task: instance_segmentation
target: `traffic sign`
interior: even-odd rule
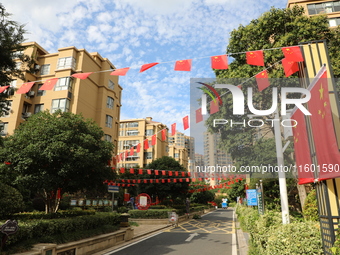
[[[119,187],[118,186],[108,185],[108,192],[119,193]]]

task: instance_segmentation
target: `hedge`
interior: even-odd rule
[[[16,220],[22,220],[41,219],[50,219],[67,218],[79,216],[92,215],[93,215],[97,212],[94,210],[59,210],[59,211],[55,213],[51,213],[45,214],[47,213],[38,211],[36,212],[28,212],[18,213],[13,215],[12,218]]]
[[[185,206],[180,205],[178,206],[174,206],[178,209],[170,209],[172,208],[166,209],[157,209],[139,210],[137,209],[133,210],[129,210],[128,213],[130,214],[130,218],[141,219],[163,219],[168,218],[168,212],[175,212],[180,216],[185,214],[186,210]],[[199,205],[201,206],[190,207],[190,212],[197,212],[202,211],[207,207],[205,206]]]
[[[87,215],[69,218],[49,219],[22,221],[18,221],[19,229],[15,234],[9,236],[6,247],[13,247],[18,246],[33,240],[37,243],[51,242],[56,243],[68,242],[68,236],[72,236],[73,240],[76,232],[89,231],[96,229],[105,227],[111,230],[115,230],[119,229],[120,218],[120,214],[114,213],[98,213],[94,215]],[[79,235],[79,239],[81,239],[82,235]]]
[[[256,209],[243,206],[237,206],[236,211],[241,228],[250,235],[250,245],[248,254],[251,255],[294,254],[323,254],[322,247],[321,235],[318,222],[310,221],[301,222],[293,217],[290,218],[290,224],[282,224],[281,212],[272,211],[268,211],[263,215],[259,215]]]

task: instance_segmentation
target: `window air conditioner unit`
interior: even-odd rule
[[[23,112],[23,117],[26,118],[30,117],[32,114],[31,112],[25,112],[24,114]]]
[[[34,91],[30,91],[26,94],[30,97],[32,97],[36,94],[35,93]]]

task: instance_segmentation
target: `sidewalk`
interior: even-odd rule
[[[235,225],[236,235],[237,241],[238,255],[248,255],[249,235],[248,233],[244,233],[240,227],[240,223],[237,220],[237,216],[235,212]]]

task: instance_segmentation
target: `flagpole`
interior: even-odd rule
[[[286,178],[285,173],[283,170],[284,163],[283,156],[282,142],[281,137],[280,122],[278,121],[274,121],[274,130],[276,149],[278,168],[279,166],[279,185],[281,202],[282,222],[284,224],[289,224],[290,222],[289,214],[288,199],[286,182]],[[278,109],[276,107],[275,114],[275,119],[279,119]]]

